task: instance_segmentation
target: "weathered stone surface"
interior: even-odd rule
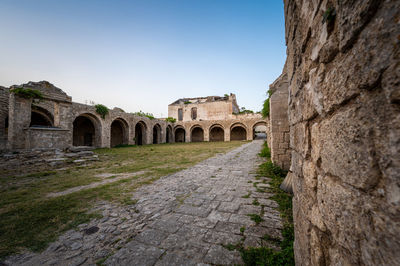
[[[399,233],[400,187],[400,122],[399,96],[400,80],[399,59],[400,29],[399,25],[400,5],[399,1],[307,1],[285,0],[287,59],[285,68],[288,79],[288,113],[290,129],[291,165],[290,170],[293,177],[293,206],[295,230],[295,252],[296,264],[304,265],[400,265],[400,255],[394,251],[400,249]]]

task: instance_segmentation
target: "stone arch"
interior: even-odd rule
[[[88,113],[84,113],[79,115],[74,119],[73,126],[73,146],[90,146],[101,147],[101,123],[97,117],[92,114]]]
[[[267,135],[267,122],[265,121],[259,121],[255,123],[254,123],[252,127],[253,139],[266,139]]]
[[[174,132],[175,138],[175,142],[185,142],[186,140],[186,130],[181,126],[177,126],[174,131],[176,132]]]
[[[146,144],[146,138],[147,126],[145,122],[141,121],[140,121],[136,123],[135,128],[135,144],[137,145],[141,145]]]
[[[161,127],[158,123],[153,126],[153,144],[157,144],[161,143]]]
[[[191,134],[190,136],[191,142],[203,142],[204,140],[204,132],[203,128],[199,125],[195,125],[191,128],[190,132]]]
[[[166,143],[171,143],[173,140],[172,128],[169,124],[166,128]]]
[[[30,127],[53,127],[54,123],[54,119],[52,114],[50,112],[43,108],[38,106],[32,106],[31,111],[31,116]]]
[[[121,118],[115,118],[111,124],[110,129],[110,147],[114,147],[118,145],[128,144],[129,138],[129,128],[128,124],[125,119]]]
[[[224,141],[224,137],[225,133],[224,131],[225,131],[223,126],[219,124],[213,124],[209,129],[209,140],[212,141],[216,142],[217,141]]]
[[[247,138],[247,129],[245,125],[241,123],[236,123],[232,125],[230,129],[230,139],[231,141],[236,140],[246,140]]]

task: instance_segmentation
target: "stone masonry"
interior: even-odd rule
[[[179,142],[208,141],[251,140],[255,138],[255,128],[261,125],[266,127],[269,123],[258,114],[233,114],[232,110],[237,111],[236,99],[234,95],[229,96],[229,102],[223,97],[204,97],[208,101],[202,105],[206,107],[210,103],[224,115],[212,120],[197,119],[172,123],[166,121],[162,119],[154,119],[125,112],[118,108],[110,109],[108,114],[102,117],[98,114],[93,106],[72,102],[72,98],[60,89],[45,80],[40,82],[33,82],[9,88],[0,87],[0,151],[30,150],[37,149],[64,149],[75,146],[112,147],[119,145],[137,145]],[[13,93],[9,93],[12,89],[19,87],[39,90],[45,97],[41,100],[23,98]],[[201,107],[198,114],[202,115]]]
[[[269,145],[271,152],[271,160],[276,164],[285,170],[289,170],[290,164],[289,132],[288,109],[288,89],[287,74],[283,72],[280,77],[270,85],[270,91],[271,95],[270,100],[270,113],[269,117],[270,121],[270,140]]]
[[[289,85],[289,105],[290,145],[292,152],[290,173],[293,177],[294,200],[293,204],[295,231],[295,256],[297,265],[400,265],[400,73],[400,2],[395,0],[337,1],[318,0],[314,1],[285,0],[287,59],[286,66]]]

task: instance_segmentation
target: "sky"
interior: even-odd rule
[[[44,0],[0,0],[0,85],[7,87],[16,84],[46,80],[65,91],[75,102],[86,103],[90,101],[103,104],[110,108],[119,107],[128,112],[142,111],[152,113],[157,117],[166,117],[169,104],[180,98],[197,97],[235,93],[239,106],[260,112],[269,85],[281,74],[286,56],[284,29],[283,1],[269,0],[75,0],[64,1]]]

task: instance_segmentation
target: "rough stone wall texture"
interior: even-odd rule
[[[290,174],[294,175],[293,188],[294,192],[293,205],[295,228],[295,256],[297,265],[400,265],[400,73],[400,2],[395,0],[381,1],[376,0],[356,1],[317,1],[285,0],[287,56],[287,72],[289,84],[289,120],[291,137],[292,161]],[[323,23],[324,14],[328,19]],[[335,9],[336,17],[332,16]]]
[[[270,141],[269,146],[271,150],[271,160],[285,170],[289,170],[290,164],[289,132],[288,109],[288,89],[287,74],[283,73],[274,83],[270,85],[270,90],[272,94],[270,98],[270,113],[269,117],[270,121]]]
[[[7,142],[6,121],[6,120],[8,116],[9,96],[9,89],[4,87],[0,87],[0,151],[6,150]]]

